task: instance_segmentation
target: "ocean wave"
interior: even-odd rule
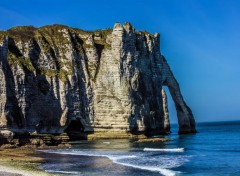
[[[103,144],[110,144],[112,143],[105,141],[107,142],[103,142]]]
[[[162,149],[158,148],[144,148],[143,151],[148,151],[163,152],[184,152],[184,148],[178,148],[168,149],[164,149],[160,148]]]
[[[121,165],[138,169],[151,171],[154,172],[158,172],[162,175],[167,176],[173,176],[177,175],[178,171],[174,171],[170,169],[182,165],[180,164],[185,162],[185,160],[177,156],[169,156],[165,155],[150,157],[147,153],[143,152],[111,152],[91,150],[66,149],[62,150],[61,149],[59,150],[42,150],[43,152],[60,154],[71,155],[89,156],[102,157],[106,157],[116,164],[120,164]],[[150,149],[151,150],[153,148],[145,148],[146,150]],[[178,152],[184,149],[179,148]]]
[[[79,176],[80,176],[83,175],[79,172],[75,171],[65,171],[53,170],[49,170],[45,169],[45,171],[52,173],[66,174],[70,174],[74,175],[72,174],[76,175],[77,174]],[[82,175],[80,175],[80,174],[81,174]]]
[[[137,168],[138,169],[151,171],[155,172],[159,172],[161,174],[165,176],[176,176],[177,172],[173,171],[169,169],[162,168],[149,166],[140,166],[132,164],[126,163],[116,160],[112,160],[114,163],[129,167]]]

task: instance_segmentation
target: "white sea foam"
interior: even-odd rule
[[[116,152],[89,150],[80,150],[70,149],[66,150],[42,150],[43,152],[52,153],[62,154],[73,155],[89,156],[106,157],[110,159],[113,162],[121,165],[149,171],[158,172],[163,175],[166,176],[174,176],[179,172],[170,170],[170,168],[177,167],[181,165],[184,161],[180,158],[176,156],[163,156],[163,155],[156,157],[156,156],[152,158],[142,152]],[[181,148],[178,149],[169,149],[171,150],[179,152],[184,150]],[[150,149],[151,152],[152,148],[145,148],[146,150]]]
[[[103,142],[103,144],[110,144],[110,142]]]
[[[53,173],[66,174],[75,174],[79,175],[80,173],[81,172],[73,171],[65,171],[51,170],[47,170],[45,171]]]
[[[158,172],[165,176],[176,176],[176,172],[172,171],[173,170],[163,168],[148,166],[140,166],[132,164],[130,164],[118,161],[119,160],[112,160],[114,163],[126,166],[135,168],[143,170],[153,171],[154,172]]]
[[[143,151],[148,151],[163,152],[184,152],[184,148],[179,148],[167,149],[153,148],[144,148]]]

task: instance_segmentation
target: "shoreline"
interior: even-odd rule
[[[46,172],[46,171],[40,168],[39,169],[39,165],[44,163],[45,161],[46,163],[46,158],[43,153],[42,153],[36,150],[41,149],[52,149],[67,148],[73,145],[70,144],[72,143],[68,143],[64,145],[52,146],[48,146],[44,145],[40,146],[32,145],[27,145],[19,147],[17,147],[13,145],[8,145],[10,144],[0,146],[0,176],[56,176],[60,174]],[[165,142],[171,140],[168,138],[148,138],[143,136],[139,136],[139,138],[134,141],[131,142],[136,143],[146,143],[161,142]],[[91,137],[91,140],[85,140],[88,141],[97,141],[101,140],[106,139],[101,137],[97,140]]]
[[[0,175],[9,176],[50,176],[54,174],[45,173],[44,171],[42,172],[35,173],[31,171],[28,171],[23,169],[15,168],[12,166],[13,167],[2,165],[2,163],[0,163]]]
[[[38,165],[44,162],[44,158],[39,155],[36,150],[36,148],[30,147],[7,148],[1,148],[0,146],[0,176],[6,175],[7,176],[51,176],[55,175],[56,176],[56,174],[47,173],[47,172],[39,168],[38,169]]]

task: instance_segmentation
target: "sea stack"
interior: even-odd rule
[[[60,134],[65,132],[70,133],[74,131],[79,133],[108,132],[157,134],[170,133],[170,128],[168,115],[166,94],[162,89],[163,85],[168,88],[175,103],[179,126],[179,134],[196,133],[195,124],[193,115],[183,98],[178,84],[166,60],[160,51],[160,37],[157,33],[153,35],[143,31],[138,31],[129,23],[122,24],[116,23],[112,29],[94,31],[90,32],[61,25],[53,25],[37,28],[30,26],[15,27],[8,30],[0,32],[0,135],[4,132],[15,133],[20,131],[30,133]]]

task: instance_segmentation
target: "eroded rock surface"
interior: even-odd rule
[[[178,84],[168,64],[160,51],[160,39],[159,34],[152,35],[146,32],[137,31],[128,23],[123,25],[116,23],[112,29],[87,32],[61,25],[45,26],[40,28],[28,27],[16,27],[9,30],[0,32],[0,131],[8,130],[12,132],[22,130],[40,133],[63,133],[65,129],[69,132],[102,132],[106,131],[119,132],[143,132],[155,134],[160,133],[168,133],[170,129],[167,106],[167,97],[161,86],[168,87],[175,103],[177,111],[179,126],[179,133],[196,133],[194,119],[191,111],[184,101]]]

